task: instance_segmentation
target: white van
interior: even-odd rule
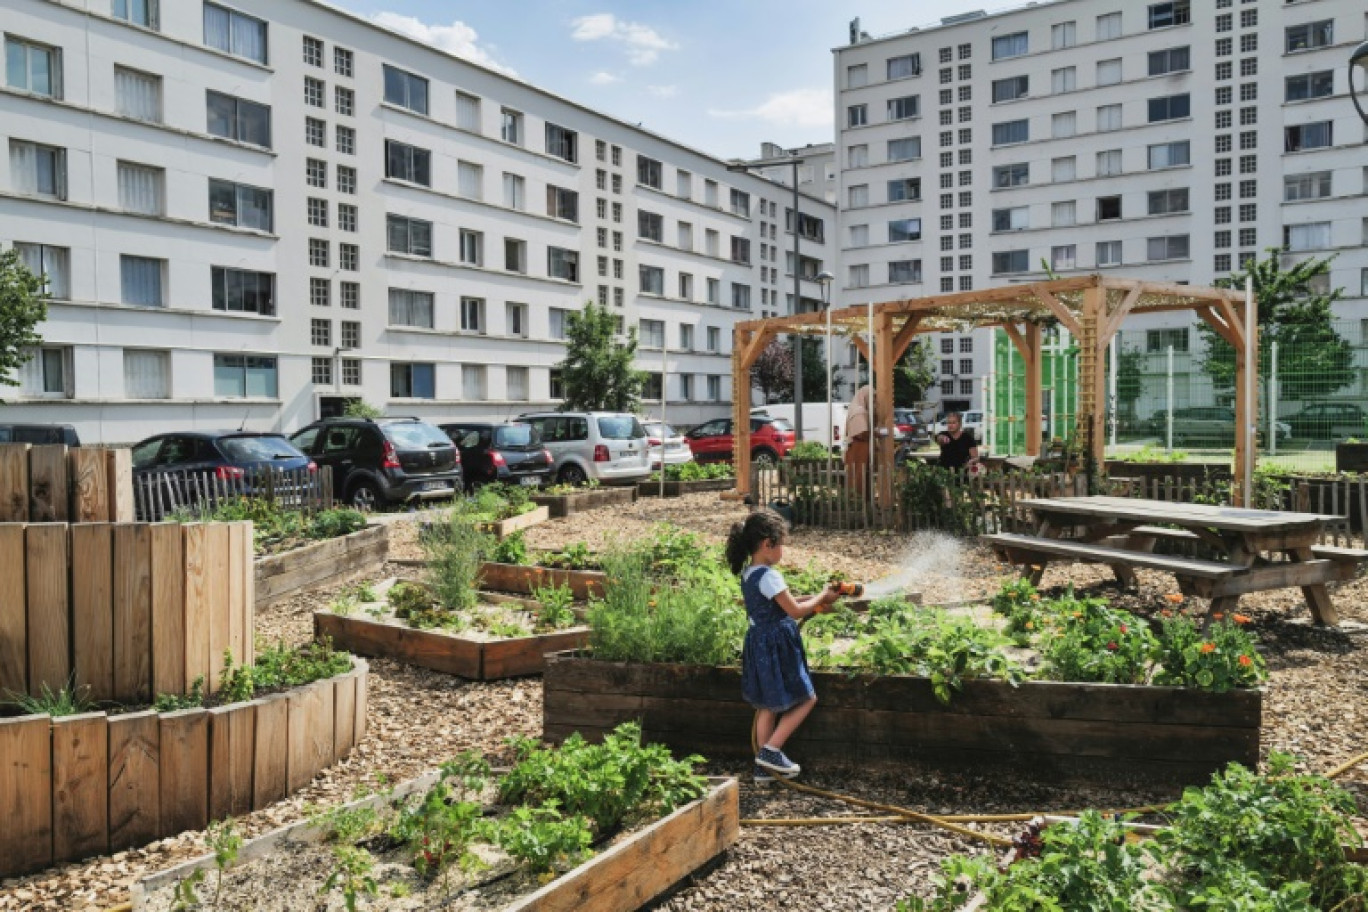
[[[828,402],[804,402],[802,406],[803,427],[801,437],[802,441],[816,441],[838,452],[844,451],[845,426],[849,404],[838,402],[830,404],[830,425],[828,425]],[[794,414],[795,408],[792,403],[778,403],[753,407],[750,415],[784,419],[796,428]]]

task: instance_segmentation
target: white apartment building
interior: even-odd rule
[[[838,301],[847,304],[958,292],[1044,277],[1109,271],[1150,280],[1210,284],[1270,247],[1285,247],[1289,258],[1336,255],[1329,281],[1347,291],[1337,317],[1368,319],[1368,165],[1364,127],[1347,96],[1347,57],[1368,26],[1359,0],[1172,0],[1132,3],[1121,0],[1057,0],[992,14],[971,13],[875,40],[852,24],[851,43],[834,51],[840,187]],[[982,407],[982,377],[990,371],[991,332],[934,335],[941,401],[952,408]],[[1187,346],[1190,314],[1128,322],[1125,329]]]
[[[669,419],[687,425],[730,413],[732,327],[736,320],[789,311],[790,191],[751,173],[728,172],[726,162],[311,0],[7,0],[1,24],[7,64],[0,102],[0,242],[47,276],[52,297],[42,350],[21,372],[21,388],[1,391],[0,420],[72,423],[90,441],[128,442],[166,429],[232,427],[291,431],[359,396],[391,413],[435,418],[508,416],[556,404],[566,316],[594,298],[641,332],[639,366],[653,373],[646,409],[660,411],[662,347]],[[818,194],[802,200],[803,254],[831,269],[834,208]],[[802,297],[821,300],[818,284],[804,280]]]
[[[761,154],[759,158],[748,162],[762,177],[791,188],[793,184],[794,166],[796,161],[799,189],[801,193],[822,197],[835,206],[838,202],[837,181],[838,174],[834,143],[807,144],[802,147],[787,149],[775,143],[766,142],[761,145]]]

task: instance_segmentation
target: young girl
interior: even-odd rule
[[[757,709],[756,738],[761,748],[755,759],[755,781],[770,782],[775,775],[790,778],[800,773],[800,766],[786,757],[781,748],[815,706],[816,698],[796,620],[816,615],[839,596],[834,587],[800,600],[795,598],[774,565],[782,560],[788,526],[776,512],[765,509],[754,511],[745,522],[732,525],[726,545],[726,558],[733,572],[741,576],[741,586],[749,622],[742,653],[742,697]]]

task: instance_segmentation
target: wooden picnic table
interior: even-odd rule
[[[1003,534],[984,536],[988,542],[1038,584],[1049,560],[1069,559],[1109,564],[1123,585],[1134,586],[1134,569],[1143,567],[1173,572],[1183,593],[1211,599],[1208,615],[1233,612],[1241,594],[1287,587],[1300,587],[1316,623],[1333,625],[1339,622],[1325,584],[1354,578],[1368,551],[1317,546],[1323,528],[1342,517],[1319,514],[1249,509],[1108,496],[1033,499],[1025,503],[1038,520],[1035,536]],[[1204,542],[1218,558],[1211,560],[1153,554],[1153,547],[1158,540]]]

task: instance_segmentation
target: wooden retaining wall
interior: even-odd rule
[[[134,517],[131,450],[57,445],[0,444],[0,522],[132,522]]]
[[[944,706],[936,700],[928,678],[813,673],[819,704],[784,749],[801,763],[850,763],[964,769],[1053,782],[1200,784],[1230,762],[1258,765],[1262,694],[1259,690],[1214,694],[1179,688],[1027,681],[1015,689],[1003,681],[971,680]],[[677,752],[741,760],[751,757],[750,734],[754,710],[741,699],[740,669],[681,665],[601,662],[566,652],[545,657],[543,737],[557,743],[575,731],[596,740],[624,721],[641,720],[646,739],[665,743]]]
[[[530,594],[534,588],[566,586],[570,588],[576,600],[585,601],[592,596],[601,596],[606,575],[599,571],[579,571],[520,565],[487,562],[481,565],[481,587],[497,591]]]
[[[130,704],[149,703],[160,693],[184,694],[200,675],[211,691],[216,691],[226,649],[240,665],[253,661],[254,602],[251,522],[195,524],[157,523],[0,523],[0,690],[39,695],[44,686],[55,692],[73,682],[95,700]]]
[[[733,490],[737,485],[734,477],[713,479],[705,479],[686,481],[665,481],[663,487],[663,497],[673,497],[694,493]],[[662,496],[662,484],[658,481],[639,482],[637,489],[640,496]]]
[[[138,847],[163,837],[206,827],[207,822],[264,808],[308,784],[318,772],[346,756],[365,734],[369,667],[359,659],[347,674],[244,703],[166,713],[148,711],[116,715],[95,713],[57,718],[35,715],[0,719],[0,807],[7,809],[5,825],[0,828],[0,877],[27,873],[59,863]]]
[[[264,607],[321,582],[331,583],[373,574],[380,570],[388,556],[389,542],[388,526],[376,524],[340,538],[322,541],[282,554],[268,556],[256,561],[254,585],[257,606]]]
[[[572,514],[602,507],[631,503],[636,500],[637,492],[636,487],[600,487],[561,495],[535,494],[530,498],[534,503],[547,507],[551,518],[562,518]]]

